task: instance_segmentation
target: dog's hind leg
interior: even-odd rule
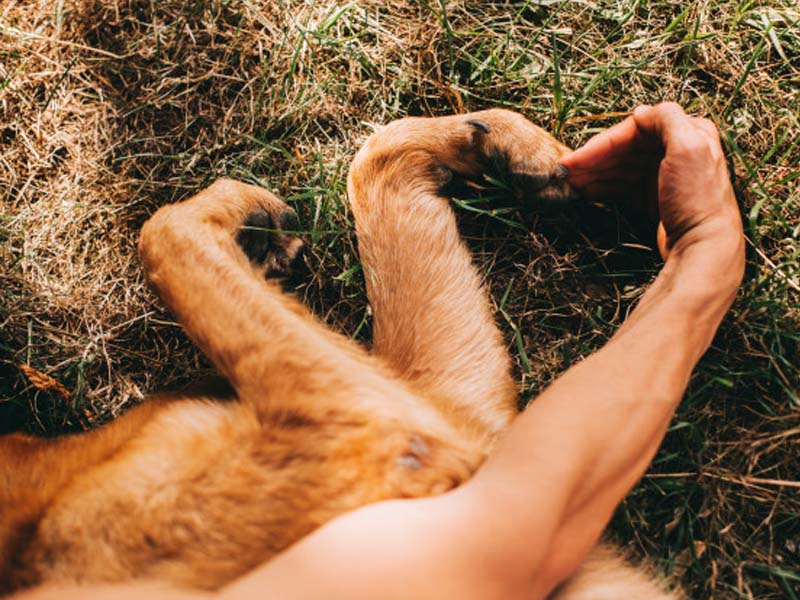
[[[502,109],[430,119],[409,118],[392,123],[372,136],[354,159],[348,179],[348,192],[357,227],[360,253],[374,316],[374,352],[386,359],[397,372],[438,405],[439,409],[479,435],[488,433],[490,438],[503,429],[515,413],[516,390],[504,341],[494,322],[493,312],[467,248],[460,237],[451,205],[439,192],[454,174],[473,178],[496,167],[508,171],[517,190],[527,196],[559,201],[572,194],[556,161],[568,149],[519,115]]]

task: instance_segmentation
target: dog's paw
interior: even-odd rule
[[[263,269],[267,277],[289,276],[303,261],[304,243],[296,234],[298,227],[297,215],[293,209],[282,203],[270,211],[260,208],[255,210],[248,215],[237,233],[237,242],[248,258],[250,262]]]
[[[497,171],[500,178],[508,182],[516,198],[524,202],[551,204],[564,204],[577,199],[578,193],[567,181],[568,171],[559,164],[559,159],[571,150],[556,140],[553,136],[518,114],[510,111],[495,109],[466,115],[466,124],[472,128],[473,142],[491,170]]]

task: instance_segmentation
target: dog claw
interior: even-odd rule
[[[467,123],[487,134],[492,132],[492,130],[489,124],[481,120],[477,119],[469,119]]]

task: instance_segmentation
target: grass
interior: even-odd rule
[[[312,248],[308,261],[310,277],[296,292],[333,327],[366,341],[371,323],[344,186],[349,159],[374,126],[408,115],[436,115],[499,106],[519,110],[572,145],[580,144],[640,103],[672,99],[720,124],[748,238],[748,271],[737,301],[697,371],[653,467],[616,513],[611,531],[634,553],[647,556],[678,576],[692,597],[790,599],[800,597],[800,87],[800,13],[792,0],[673,3],[665,0],[560,0],[473,2],[436,0],[385,2],[294,1],[0,0],[0,149],[0,413],[5,431],[20,427],[47,434],[87,428],[110,419],[154,389],[180,384],[208,366],[144,286],[134,249],[138,228],[158,206],[187,196],[224,174],[269,186],[296,206]],[[578,206],[557,215],[459,198],[462,227],[488,282],[514,361],[524,403],[569,365],[604,344],[658,270],[648,235],[610,207]]]

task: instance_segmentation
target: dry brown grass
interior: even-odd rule
[[[575,146],[615,119],[587,120],[669,97],[721,123],[750,242],[749,270],[738,302],[700,367],[653,469],[618,512],[613,530],[634,549],[678,570],[696,597],[795,598],[800,594],[800,308],[800,192],[800,14],[791,0],[776,2],[560,1],[472,3],[290,1],[0,0],[0,348],[0,413],[5,431],[18,427],[49,433],[81,429],[113,417],[154,388],[177,385],[208,367],[144,286],[134,248],[139,226],[157,206],[185,197],[223,174],[267,185],[295,204],[312,245],[308,279],[297,292],[335,328],[368,339],[369,319],[343,184],[349,159],[372,126],[409,114],[439,114],[501,105],[517,108]],[[524,400],[530,398],[567,366],[604,343],[657,269],[647,236],[612,209],[584,205],[559,216],[513,207],[488,213],[485,200],[462,199],[464,227],[489,282],[515,359]],[[26,364],[53,380],[24,374],[17,366]]]

